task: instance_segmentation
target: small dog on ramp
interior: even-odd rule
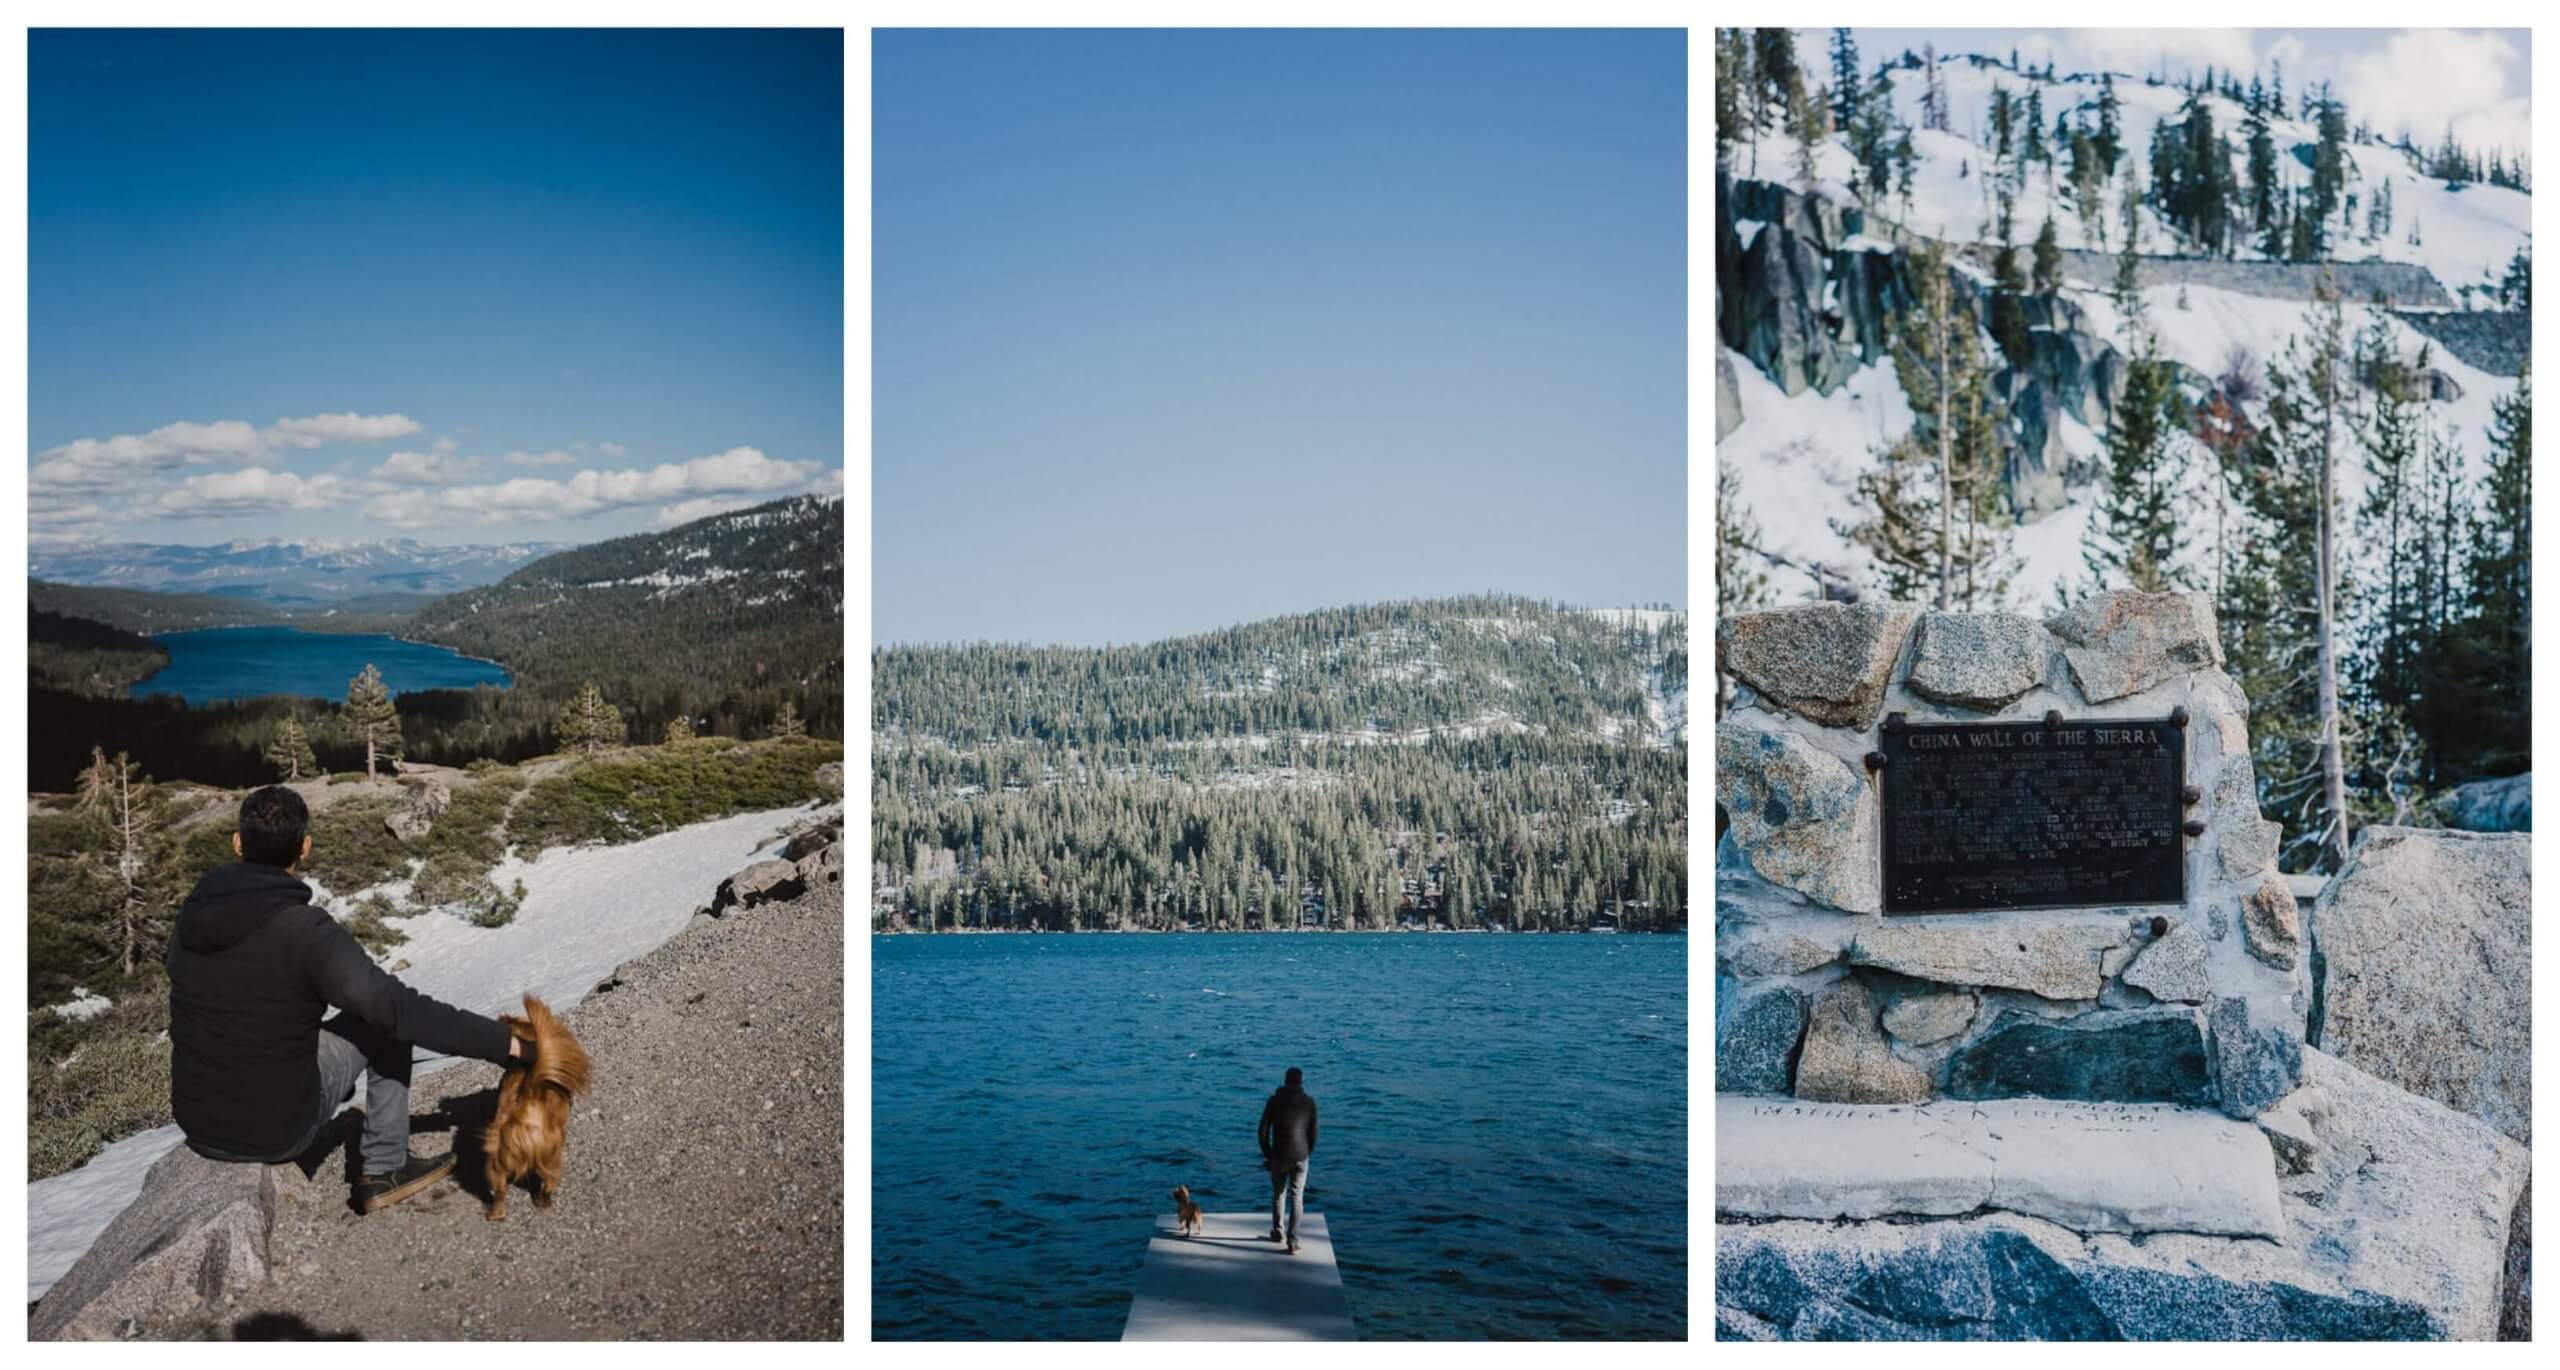
[[[1186,1237],[1198,1235],[1201,1229],[1202,1211],[1200,1205],[1195,1202],[1186,1186],[1179,1186],[1172,1192],[1177,1204],[1177,1233]]]
[[[530,1048],[530,1062],[510,1063],[501,1082],[494,1120],[483,1130],[485,1176],[491,1196],[485,1217],[492,1222],[505,1220],[508,1189],[517,1179],[531,1177],[534,1207],[548,1208],[558,1191],[573,1098],[588,1089],[590,1060],[574,1037],[540,999],[527,994],[523,1001],[525,1016],[501,1015],[499,1021]]]

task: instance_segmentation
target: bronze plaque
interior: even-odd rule
[[[2182,718],[1886,725],[1882,745],[1881,821],[1884,913],[1896,914],[2182,902],[2185,724]]]

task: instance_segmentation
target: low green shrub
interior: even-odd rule
[[[384,824],[399,801],[389,796],[367,796],[337,802],[312,814],[311,835],[312,851],[304,870],[335,892],[351,892],[395,878],[406,871],[412,855]]]
[[[169,1121],[170,1051],[162,1036],[169,1024],[166,983],[154,983],[126,996],[97,1018],[72,1023],[46,1012],[31,1020],[28,1087],[28,1178],[33,1181],[83,1165],[108,1143]],[[42,1032],[33,1030],[36,1019],[45,1023]]]
[[[792,738],[745,743],[727,739],[701,739],[671,746],[642,749],[584,765],[536,783],[517,808],[508,835],[522,850],[596,842],[627,842],[727,814],[791,806],[829,795],[816,781],[815,769],[826,761],[842,759],[842,743],[818,739]]]
[[[386,921],[399,913],[388,897],[376,892],[358,903],[345,925],[352,936],[370,953],[378,957],[390,948],[408,941],[407,935]]]

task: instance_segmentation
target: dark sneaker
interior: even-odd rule
[[[455,1167],[456,1157],[450,1153],[437,1158],[415,1157],[391,1172],[365,1174],[354,1188],[354,1208],[360,1213],[368,1214],[412,1196],[449,1175]]]
[[[1289,1240],[1286,1249],[1287,1254],[1295,1255],[1300,1253],[1300,1246],[1294,1238]]]
[[[1280,1229],[1275,1228],[1268,1235],[1267,1240],[1277,1243],[1283,1240],[1283,1234]]]

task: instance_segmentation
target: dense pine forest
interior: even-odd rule
[[[1669,610],[1585,611],[1507,596],[1326,610],[1142,647],[1095,649],[990,645],[885,648],[874,652],[875,918],[882,928],[1580,928],[1676,929],[1686,926],[1686,618]]]
[[[33,583],[29,600],[42,628],[30,650],[31,788],[67,790],[97,744],[125,752],[151,774],[231,787],[273,776],[267,753],[289,718],[303,732],[324,772],[362,771],[365,745],[339,700],[261,698],[192,708],[166,697],[127,698],[122,687],[147,674],[132,652],[162,650],[138,633],[277,622],[314,630],[383,632],[443,645],[506,664],[513,687],[410,692],[395,700],[403,756],[430,763],[513,762],[559,751],[562,710],[591,683],[614,705],[631,741],[660,741],[672,725],[705,734],[758,738],[776,732],[787,707],[799,731],[840,739],[843,713],[841,594],[843,519],[841,501],[799,497],[709,518],[661,533],[622,538],[544,557],[491,586],[440,599],[398,617],[355,611],[285,611],[242,598]],[[110,643],[124,655],[111,661],[97,655]]]

